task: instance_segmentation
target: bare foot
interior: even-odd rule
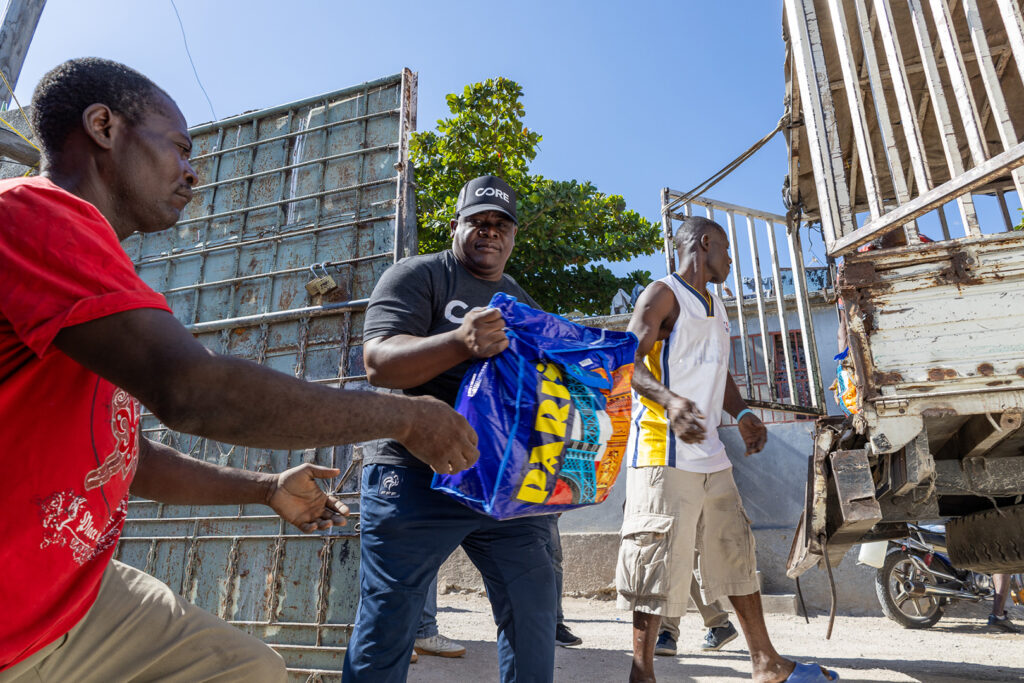
[[[631,669],[629,679],[628,678],[629,683],[656,683],[656,680],[654,676],[653,671],[649,673],[644,672],[642,668],[638,666],[634,663]]]
[[[757,683],[780,683],[788,678],[795,668],[795,662],[778,657],[773,659],[760,662],[755,661],[751,679]]]
[[[780,658],[769,661],[762,662],[760,666],[756,662],[752,676],[752,680],[758,683],[782,683],[791,675],[795,668],[796,664],[794,661]],[[826,680],[834,680],[826,668],[819,666]]]

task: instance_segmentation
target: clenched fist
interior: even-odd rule
[[[758,417],[752,413],[746,413],[738,423],[740,434],[744,441],[746,448],[745,456],[748,456],[761,451],[766,443],[767,437],[766,427]]]
[[[435,398],[426,396],[407,396],[410,424],[405,434],[398,439],[413,455],[428,465],[438,474],[455,474],[468,468],[475,463],[479,455],[477,448],[477,435],[466,419],[445,403]]]
[[[474,309],[466,313],[460,326],[456,331],[456,336],[474,358],[487,358],[497,355],[508,347],[509,342],[504,330],[505,322],[500,312],[492,307],[485,309]]]
[[[691,444],[700,443],[704,440],[706,433],[702,422],[704,416],[695,403],[688,399],[674,394],[672,399],[666,404],[666,414],[673,432],[677,437],[685,443]]]

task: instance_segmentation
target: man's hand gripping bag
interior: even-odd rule
[[[432,488],[445,492],[468,507],[498,519],[555,513],[604,501],[616,479],[628,439],[631,408],[630,386],[637,340],[633,334],[586,327],[516,302],[514,297],[500,293],[493,296],[489,306],[500,310],[506,322],[509,347],[497,356],[476,362],[462,381],[455,409],[467,418],[478,434],[480,457],[474,466],[456,475],[434,475]]]

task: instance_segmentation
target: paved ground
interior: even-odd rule
[[[924,631],[907,631],[888,619],[869,617],[837,617],[832,640],[825,640],[827,617],[814,617],[808,626],[801,617],[769,615],[768,622],[776,646],[784,654],[805,661],[817,661],[837,670],[845,683],[886,681],[940,683],[968,681],[1024,681],[1024,636],[989,632],[984,623],[988,606],[959,606],[953,607],[937,625]],[[555,680],[560,683],[626,681],[630,662],[628,615],[615,609],[613,602],[566,597],[564,608],[570,628],[585,641],[581,647],[557,649]],[[462,660],[421,656],[410,668],[410,683],[450,683],[498,681],[494,628],[486,598],[477,594],[440,594],[438,619],[442,632],[463,643],[469,651]],[[704,633],[699,617],[694,613],[683,618],[679,657],[657,657],[657,674],[660,682],[700,682],[749,680],[749,661],[742,636],[718,653],[705,655],[695,650]],[[1017,607],[1010,611],[1019,624],[1024,622],[1024,609]]]

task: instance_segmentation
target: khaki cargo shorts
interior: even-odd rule
[[[699,578],[702,596],[706,604],[730,595],[747,595],[759,591],[756,576],[755,541],[730,468],[710,474],[688,472],[664,466],[628,468],[626,502],[616,572],[617,604],[619,608],[671,617],[686,613],[691,580],[694,576],[694,552],[699,552],[696,574]]]

